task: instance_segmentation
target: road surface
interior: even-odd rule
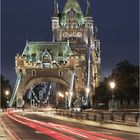
[[[84,125],[73,123],[62,121],[55,119],[49,118],[45,116],[41,116],[38,114],[34,114],[30,113],[23,116],[22,114],[20,115],[13,112],[10,112],[2,116],[2,119],[5,125],[12,131],[14,136],[19,140],[56,140],[54,139],[61,140],[139,140],[139,136],[135,134],[122,132],[120,131],[116,131],[112,130],[104,129],[99,128],[86,125]]]

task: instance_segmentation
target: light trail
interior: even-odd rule
[[[88,134],[86,133],[91,134],[92,134],[98,137],[99,137],[110,140],[124,140],[124,139],[116,137],[114,137],[107,135],[101,134],[94,132],[81,129],[77,128],[67,127],[69,126],[62,125],[51,123],[49,123],[49,124],[62,128],[72,129],[70,130],[77,132],[82,132]]]
[[[120,138],[107,135],[94,132],[85,130],[78,128],[69,127],[64,125],[57,124],[51,123],[46,123],[35,120],[30,119],[25,117],[22,117],[16,114],[13,111],[8,113],[13,116],[14,120],[15,118],[19,119],[21,119],[17,121],[23,120],[20,122],[25,121],[23,122],[29,125],[32,125],[32,129],[33,127],[35,130],[36,125],[38,127],[40,132],[45,133],[46,135],[46,133],[45,129],[49,131],[53,131],[52,130],[51,129],[59,130],[57,131],[63,132],[74,135],[78,136],[84,139],[93,140],[125,140],[121,138]],[[60,136],[60,133],[54,131],[53,132],[54,135],[54,132],[59,134]],[[45,127],[52,128],[50,129],[48,129]],[[68,139],[64,139],[65,140],[70,140]],[[58,140],[62,140],[62,139],[58,139]],[[68,136],[63,135],[66,137]],[[43,132],[42,131],[43,129]],[[48,133],[47,134],[48,136]]]
[[[37,123],[35,124],[46,126],[47,127],[56,129],[62,132],[64,132],[76,135],[77,137],[77,135],[84,138],[84,139],[93,140],[101,140],[101,138],[99,138],[90,134],[88,134],[80,132],[76,132],[72,130],[64,128],[60,128],[62,127],[58,128],[57,126],[54,126],[50,124],[41,122],[36,120],[32,120],[24,117],[19,116],[13,113],[12,112],[13,116],[15,116],[17,118],[21,119],[25,121],[28,121],[29,123],[32,122]]]
[[[59,133],[52,130],[38,125],[30,122],[29,121],[25,122],[26,120],[27,119],[18,116],[21,120],[18,119],[14,117],[14,113],[8,112],[7,114],[9,118],[10,118],[14,120],[19,123],[23,124],[40,132],[53,138],[57,140],[77,140],[77,139],[70,137],[67,136]]]

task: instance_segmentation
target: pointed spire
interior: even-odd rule
[[[84,14],[83,13],[79,4],[78,0],[67,0],[63,10],[63,13],[67,13],[69,11],[73,8],[74,10],[75,11],[80,14]]]
[[[98,32],[98,28],[95,24],[95,38],[97,38]]]
[[[57,17],[59,13],[58,6],[58,0],[54,0],[54,5],[53,16],[56,17]]]
[[[86,14],[87,17],[90,16],[90,0],[85,0],[87,1],[87,5]]]

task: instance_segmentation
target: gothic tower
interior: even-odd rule
[[[57,92],[61,91],[65,95],[66,107],[71,108],[73,103],[75,107],[89,106],[93,107],[93,96],[95,93],[95,87],[99,86],[100,80],[100,66],[101,62],[100,55],[100,42],[97,38],[96,33],[94,30],[95,26],[92,18],[90,12],[90,0],[85,0],[87,4],[86,13],[84,14],[77,0],[67,0],[63,9],[59,14],[58,5],[58,0],[54,0],[54,6],[53,11],[52,22],[53,42],[49,42],[27,41],[27,42],[22,54],[15,57],[15,66],[17,78],[9,106],[12,106],[16,98],[17,107],[21,107],[25,104],[24,99],[26,99],[28,94],[33,94],[37,104],[41,104],[41,100],[36,98],[40,96],[35,96],[33,88],[37,85],[46,82],[48,83],[46,91],[44,93],[45,95],[43,99],[47,102],[49,96],[50,96],[51,85],[55,85],[55,90],[51,92],[51,93],[55,93],[56,103],[58,107],[59,99]],[[29,99],[32,100],[32,98]]]
[[[70,58],[74,57],[75,62],[78,59],[81,69],[81,73],[76,72],[76,77],[82,76],[81,77],[81,86],[86,89],[88,89],[87,92],[88,97],[90,97],[91,101],[90,100],[90,105],[92,105],[92,97],[95,93],[95,87],[98,87],[100,82],[100,69],[101,65],[100,52],[100,42],[96,35],[94,22],[90,12],[90,0],[85,0],[87,6],[86,11],[86,13],[84,14],[79,4],[78,0],[67,0],[64,7],[62,12],[60,13],[59,14],[58,7],[58,1],[54,0],[54,8],[52,20],[53,41],[56,42],[68,42],[73,52],[73,56],[70,56]],[[78,93],[82,92],[82,88],[78,88],[76,92]],[[76,85],[75,88],[77,87]]]

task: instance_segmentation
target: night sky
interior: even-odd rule
[[[138,22],[139,18],[139,0],[91,0],[91,14],[94,18],[94,22],[98,28],[98,36],[101,42],[102,75],[102,77],[106,76],[110,73],[117,63],[125,59],[134,64],[139,64],[139,26]],[[1,20],[2,26],[1,25],[2,31],[2,40],[1,49],[2,53],[1,60],[2,73],[5,77],[11,81],[12,85],[14,85],[16,79],[15,68],[14,70],[15,62],[15,56],[18,52],[21,55],[26,43],[26,40],[33,41],[52,41],[51,26],[51,19],[53,7],[53,0],[2,0],[2,16]],[[86,6],[86,0],[78,0],[85,14]],[[66,0],[58,0],[59,2],[60,12],[63,7]]]

